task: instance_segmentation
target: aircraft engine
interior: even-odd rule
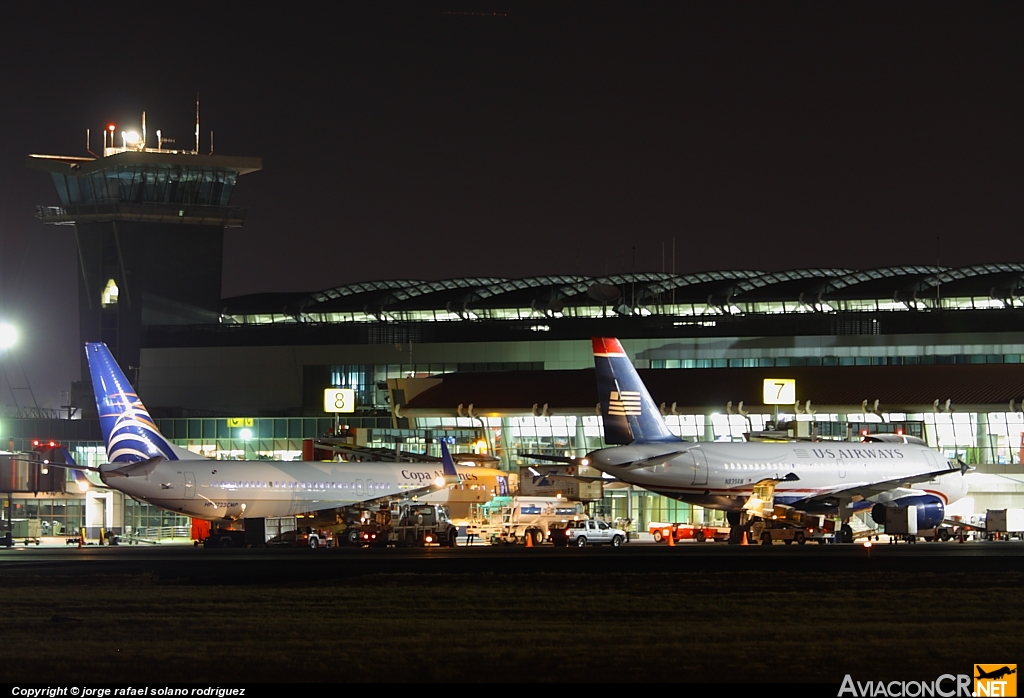
[[[933,495],[917,495],[900,498],[883,504],[875,504],[871,511],[872,520],[879,525],[885,524],[885,507],[903,507],[912,506],[916,507],[918,529],[926,529],[938,526],[944,520],[944,505],[940,498]]]

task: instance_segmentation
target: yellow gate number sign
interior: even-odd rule
[[[355,409],[355,400],[354,389],[341,389],[332,388],[324,390],[324,411],[331,413],[353,413]]]
[[[764,379],[763,389],[764,405],[792,405],[796,403],[795,379]]]

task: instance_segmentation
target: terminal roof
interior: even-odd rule
[[[360,282],[304,294],[263,294],[226,299],[223,306],[225,314],[276,313],[286,306],[294,313],[396,312],[430,309],[460,313],[483,309],[519,307],[558,312],[568,307],[606,304],[613,308],[640,308],[662,304],[703,303],[725,307],[741,303],[785,302],[815,310],[832,301],[864,300],[907,301],[969,296],[985,299],[1013,299],[1024,294],[1024,264],[984,264],[961,268],[918,266],[887,267],[862,271],[847,269],[800,269],[780,272],[729,270],[681,274],[646,272],[598,277],[559,275],[520,278],[488,277],[461,278],[432,281],[407,279]]]
[[[741,400],[747,410],[763,404],[763,383],[764,379],[795,378],[799,403],[811,402],[811,410],[862,412],[862,402],[879,400],[879,411],[929,412],[949,400],[953,412],[984,405],[1006,411],[1012,399],[1019,406],[1024,395],[1024,373],[1019,365],[1007,364],[957,365],[677,369],[639,369],[640,374],[656,402],[685,414],[724,412],[728,401],[737,406]],[[598,401],[594,369],[566,370],[452,373],[434,377],[442,382],[416,395],[402,411],[411,416],[433,414],[455,414],[459,407],[473,405],[475,416],[531,414],[536,406],[547,405],[552,415],[595,414]],[[772,407],[756,408],[760,411],[771,411]]]

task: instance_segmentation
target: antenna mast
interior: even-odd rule
[[[196,112],[195,133],[196,143],[195,148],[195,152],[198,156],[200,145],[200,109],[199,94],[197,93]]]

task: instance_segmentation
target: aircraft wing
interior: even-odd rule
[[[535,483],[545,484],[544,481],[553,482],[604,482],[617,481],[613,477],[605,475],[595,476],[585,476],[575,475],[553,471],[542,472],[532,467],[529,468]]]
[[[683,449],[655,455],[645,459],[619,464],[619,467],[631,470],[660,465],[686,452],[687,449]],[[584,457],[576,457],[536,454],[528,454],[522,454],[523,457],[532,459],[568,464],[566,465],[586,466],[589,464],[588,459]]]
[[[800,501],[805,502],[834,498],[866,499],[891,490],[901,488],[908,488],[917,483],[927,482],[939,476],[963,472],[963,469],[945,468],[943,469],[908,477],[904,477],[885,481],[852,483],[840,485],[831,490]]]

